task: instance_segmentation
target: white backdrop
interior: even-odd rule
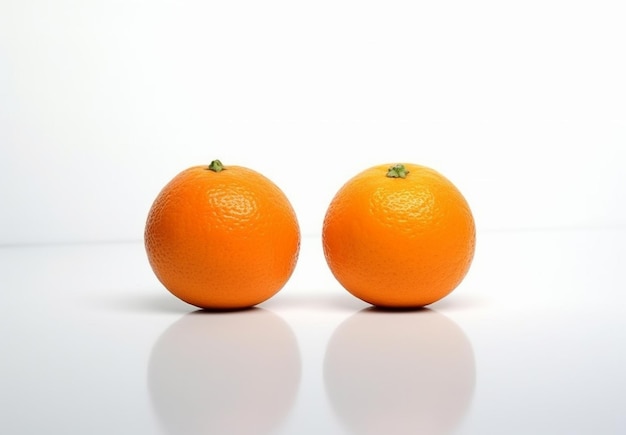
[[[305,235],[319,235],[326,206],[340,185],[358,171],[377,163],[411,162],[429,165],[447,175],[465,194],[474,212],[479,230],[520,228],[625,226],[626,222],[626,3],[621,0],[541,1],[352,1],[348,0],[288,1],[0,0],[0,244],[141,240],[147,210],[161,187],[181,169],[215,159],[256,169],[275,181],[291,199]]]

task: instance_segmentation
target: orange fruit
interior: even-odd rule
[[[415,164],[386,165],[372,167],[358,174],[342,186],[330,203],[324,219],[322,240],[325,258],[332,273],[342,286],[355,296],[373,305],[394,308],[422,307],[441,299],[454,290],[464,278],[472,262],[475,246],[475,226],[473,216],[466,200],[453,183],[433,169]]]
[[[224,166],[217,159],[208,166],[193,166],[179,173],[161,190],[150,209],[145,228],[145,247],[150,264],[157,278],[173,295],[190,304],[207,309],[233,309],[249,307],[261,303],[274,295],[286,284],[296,265],[300,243],[300,230],[294,210],[284,193],[270,180],[256,171],[240,166]]]

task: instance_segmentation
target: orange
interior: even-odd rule
[[[345,183],[331,201],[325,216],[323,226],[323,247],[325,258],[333,275],[344,288],[355,296],[373,305],[394,308],[422,307],[441,299],[454,290],[466,276],[473,258],[475,246],[475,226],[472,214],[467,202],[455,185],[435,170],[416,164],[386,164],[368,168]]]
[[[145,247],[150,264],[157,278],[173,295],[190,304],[207,309],[235,309],[248,307],[261,303],[274,295],[286,284],[296,265],[300,243],[300,230],[294,210],[284,193],[270,180],[256,171],[240,166],[224,166],[216,159],[208,166],[193,166],[179,173],[159,193],[149,212],[145,228]]]

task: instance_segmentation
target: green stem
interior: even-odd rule
[[[406,178],[406,177],[409,173],[409,172],[405,167],[403,164],[397,164],[393,166],[391,166],[388,170],[386,176],[390,178]]]
[[[222,161],[215,159],[217,160],[213,160],[208,167],[208,169],[213,171],[216,172],[221,172],[221,171],[226,169],[221,162]]]

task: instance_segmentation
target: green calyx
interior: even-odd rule
[[[226,169],[223,165],[220,160],[214,160],[209,164],[208,169],[209,170],[216,172],[221,172],[221,171]]]
[[[386,176],[390,178],[406,178],[406,177],[409,173],[409,172],[405,167],[403,164],[397,164],[393,166],[391,166],[388,170]]]

